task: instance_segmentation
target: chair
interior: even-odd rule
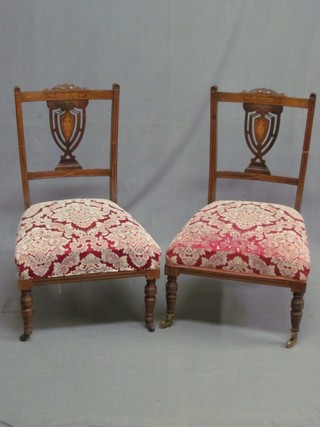
[[[117,204],[118,123],[120,87],[116,84],[109,90],[91,90],[78,87],[72,84],[62,84],[42,91],[22,92],[18,86],[14,89],[19,150],[25,211],[22,216],[17,233],[15,256],[18,274],[18,282],[21,292],[21,305],[24,328],[20,341],[26,341],[32,333],[32,288],[36,285],[78,282],[144,276],[146,280],[145,293],[145,320],[148,331],[154,331],[153,315],[156,298],[156,279],[159,278],[160,248],[142,226],[128,213]],[[79,182],[82,190],[89,187],[86,178],[93,178],[105,180],[109,179],[109,199],[90,198],[65,198],[48,200],[51,188],[45,196],[46,200],[31,205],[30,192],[30,181],[39,180],[47,185],[49,179],[57,179],[52,182],[58,189],[52,194],[62,194],[69,189],[74,192],[74,181]],[[78,147],[86,161],[91,160],[96,156],[100,167],[92,168],[81,166],[80,159],[75,157],[75,152]],[[91,122],[89,142],[87,135],[80,147],[81,141]],[[47,141],[49,146],[49,154],[44,155],[42,150]],[[108,149],[109,136],[104,137],[105,127],[110,133],[110,145]],[[33,106],[36,114],[32,115],[28,108]],[[43,195],[44,191],[41,186],[37,193]],[[40,130],[40,138],[34,135]],[[102,132],[98,130],[100,124],[103,128]],[[63,185],[58,179],[64,178]],[[57,154],[60,150],[60,160]],[[45,128],[42,124],[44,118]],[[56,145],[51,144],[52,139]]]
[[[303,300],[310,268],[310,260],[304,220],[299,212],[301,207],[309,150],[316,96],[312,93],[309,98],[294,98],[265,89],[256,89],[250,92],[234,93],[219,92],[215,85],[211,90],[210,144],[208,205],[198,211],[186,224],[174,238],[166,253],[165,273],[168,277],[166,287],[167,315],[165,320],[161,322],[160,328],[172,326],[177,293],[177,277],[181,274],[185,274],[284,287],[290,288],[293,293],[291,308],[291,336],[286,345],[290,349],[296,342],[303,309]],[[253,157],[244,171],[221,170],[220,166],[221,157],[217,150],[218,142],[218,114],[219,116],[219,135],[236,122],[233,115],[227,116],[227,126],[221,129],[221,120],[227,112],[226,108],[234,108],[240,105],[244,119],[244,138]],[[217,182],[220,181],[219,192],[227,179],[237,186],[236,180],[259,181],[263,187],[272,184],[289,184],[295,191],[295,209],[281,204],[254,201],[234,200],[216,200]],[[293,146],[294,126],[298,126],[300,122],[290,124],[288,141],[278,138],[281,115],[292,118],[292,114],[298,113],[303,115],[301,134],[301,159],[298,155],[297,176],[291,177],[271,173],[267,165],[265,156],[273,146],[277,147],[281,144],[292,152]],[[280,158],[280,163],[288,173],[291,166],[285,156]],[[223,139],[223,149],[229,141]],[[241,139],[231,146],[238,147]],[[272,158],[278,161],[279,155]]]

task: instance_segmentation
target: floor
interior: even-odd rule
[[[144,281],[139,279],[57,286],[46,286],[35,288],[34,334],[28,343],[21,343],[18,338],[22,327],[19,309],[19,293],[15,284],[15,276],[10,247],[0,249],[4,284],[0,288],[1,313],[0,320],[0,426],[23,427],[194,427],[199,426],[236,427],[303,427],[320,426],[320,366],[319,362],[320,340],[319,316],[317,310],[320,293],[316,280],[320,272],[319,264],[314,263],[306,296],[300,336],[295,348],[288,350],[284,345],[290,330],[289,316],[291,295],[289,290],[249,284],[214,281],[184,276],[180,278],[176,317],[173,328],[149,333],[143,325],[144,307],[143,303]],[[158,299],[155,316],[157,325],[165,314],[165,276],[158,283]],[[319,249],[311,244],[314,261],[319,257]]]

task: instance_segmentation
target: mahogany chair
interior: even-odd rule
[[[166,286],[167,317],[159,326],[165,328],[172,325],[177,293],[177,277],[181,274],[202,276],[290,288],[293,293],[291,308],[291,336],[286,345],[290,349],[296,342],[303,309],[303,297],[306,289],[310,263],[309,251],[305,226],[303,218],[299,212],[301,207],[309,150],[316,96],[312,93],[309,98],[294,98],[265,89],[257,89],[249,92],[235,93],[219,92],[215,85],[211,90],[210,144],[208,204],[193,216],[173,239],[166,253],[165,273],[169,276]],[[227,115],[226,107],[233,108],[239,106],[244,116],[244,139],[253,156],[248,166],[242,171],[223,170],[219,168],[221,157],[218,153],[218,115],[219,117],[219,133],[230,126],[221,129],[222,115]],[[295,202],[294,209],[285,205],[255,201],[227,200],[216,200],[217,181],[226,180],[230,182],[239,179],[274,184],[287,184],[295,190]],[[298,147],[297,175],[289,176],[271,173],[267,165],[265,156],[273,146],[279,148],[280,144],[292,152],[295,133],[292,129],[298,124],[290,122],[288,141],[278,137],[281,115],[291,118],[289,111],[303,113],[301,151]],[[291,165],[283,158],[281,164],[287,172]],[[234,125],[234,116],[230,115],[224,123]],[[224,148],[230,141],[222,140],[219,148]],[[233,148],[241,142],[240,138],[232,144]]]
[[[32,333],[32,289],[34,285],[52,284],[144,276],[146,280],[145,293],[145,322],[149,331],[154,331],[153,316],[156,297],[156,280],[160,274],[160,248],[142,226],[127,212],[117,204],[118,124],[120,86],[114,83],[112,89],[102,90],[92,90],[81,88],[71,84],[63,84],[47,90],[28,92],[22,92],[19,87],[14,88],[20,161],[25,210],[20,221],[17,233],[15,257],[18,274],[18,282],[21,292],[21,304],[24,329],[20,339],[25,342]],[[53,179],[58,191],[69,189],[74,190],[70,180],[61,185],[61,179],[77,178],[82,192],[86,177],[100,179],[109,179],[109,199],[91,198],[64,198],[31,204],[30,193],[30,181],[37,180],[44,182]],[[81,166],[82,160],[74,154],[83,137],[82,147],[87,151],[86,161],[91,160],[96,156],[99,167],[92,168]],[[28,109],[32,104],[37,108],[43,108],[35,116],[36,123],[31,121],[32,116]],[[49,146],[49,155],[42,154],[42,148],[47,142]],[[44,131],[40,124],[44,120],[48,138],[43,137]],[[92,123],[90,140],[86,137],[89,123]],[[34,136],[39,128],[42,132],[40,140]],[[102,136],[106,129],[110,136]],[[104,129],[98,132],[99,125]]]

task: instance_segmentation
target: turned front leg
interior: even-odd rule
[[[172,326],[175,309],[176,300],[177,296],[177,277],[169,274],[166,286],[166,296],[167,308],[166,319],[160,323],[160,328],[163,329]]]
[[[32,332],[32,298],[31,289],[27,290],[22,290],[21,293],[21,300],[20,298],[21,306],[21,310],[23,321],[24,327],[24,331],[22,335],[20,336],[20,340],[24,342],[25,341],[31,336]]]
[[[304,293],[302,292],[294,292],[293,294],[293,298],[291,304],[291,336],[289,340],[287,341],[286,346],[288,348],[292,348],[296,342],[299,330],[301,320],[303,312],[304,302],[304,298],[303,300]]]
[[[156,299],[156,294],[157,290],[156,285],[156,280],[154,279],[149,279],[151,280],[147,280],[147,283],[145,287],[145,320],[147,328],[150,332],[154,332],[155,329],[154,324],[154,310]]]

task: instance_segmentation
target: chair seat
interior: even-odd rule
[[[35,204],[26,210],[21,219],[18,229],[15,259],[20,279],[31,279],[69,276],[92,273],[119,272],[147,270],[158,269],[160,264],[160,248],[142,226],[129,214],[115,203],[102,199],[68,199],[70,200],[53,201]]]
[[[310,271],[310,258],[304,221],[299,212],[292,208],[276,204],[241,201],[216,201],[206,206],[194,215],[174,238],[166,254],[166,263],[172,265],[223,270],[238,273],[247,273],[275,277],[275,276],[305,281]]]

